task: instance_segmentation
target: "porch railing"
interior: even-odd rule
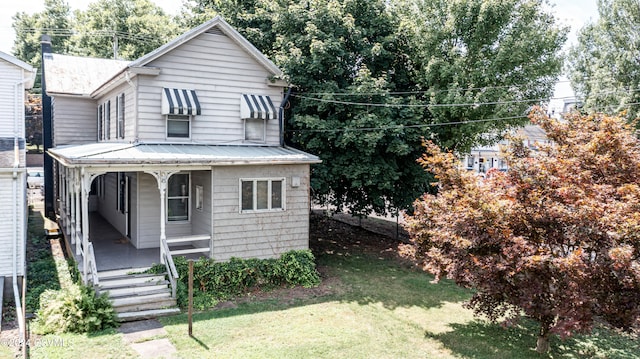
[[[88,265],[90,266],[91,276],[91,281],[96,288],[99,284],[99,281],[97,268],[93,246],[91,242],[89,242],[88,245],[88,251],[87,249],[88,255],[87,257],[88,261]],[[87,273],[85,273],[86,277]]]
[[[176,298],[177,280],[179,276],[168,245],[166,239],[161,239],[163,261],[167,270],[168,276],[170,283],[172,291],[172,298]]]

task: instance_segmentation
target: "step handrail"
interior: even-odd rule
[[[87,257],[91,270],[91,281],[95,287],[99,286],[99,281],[97,267],[96,263],[94,250],[93,248],[92,241],[88,243],[87,253]]]
[[[170,283],[172,291],[172,298],[176,298],[177,280],[179,279],[179,275],[176,268],[168,245],[166,239],[162,238],[161,241],[164,263],[167,270],[168,276]]]

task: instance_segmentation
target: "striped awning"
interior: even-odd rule
[[[178,89],[164,88],[162,96],[162,114],[167,115],[167,114],[180,115],[201,115],[201,109],[199,101],[194,90]]]
[[[262,119],[266,120],[273,119],[277,119],[278,115],[276,108],[271,100],[269,96],[247,94],[243,94],[241,97],[241,119]]]

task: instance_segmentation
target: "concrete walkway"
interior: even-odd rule
[[[139,357],[144,359],[151,358],[177,358],[176,349],[172,344],[167,337],[167,333],[160,322],[154,319],[123,323],[118,330],[123,334],[123,341],[138,353]]]

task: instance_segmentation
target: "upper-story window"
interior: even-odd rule
[[[167,115],[167,122],[166,126],[167,130],[167,138],[190,138],[190,122],[191,116],[185,115]]]
[[[244,134],[243,139],[247,142],[255,142],[262,143],[266,142],[267,121],[271,119],[277,119],[277,111],[270,97],[266,96],[247,94],[243,94],[240,99],[241,105],[241,118],[244,122]]]
[[[116,114],[117,118],[116,127],[116,138],[125,139],[125,94],[123,93],[116,97]]]
[[[110,107],[111,102],[108,101],[100,105],[99,105],[97,113],[97,136],[99,141],[101,140],[110,139]]]
[[[191,123],[195,115],[201,115],[201,107],[197,96],[195,90],[163,88],[162,95],[162,114],[166,116],[166,134],[167,138],[187,139],[191,137]]]

